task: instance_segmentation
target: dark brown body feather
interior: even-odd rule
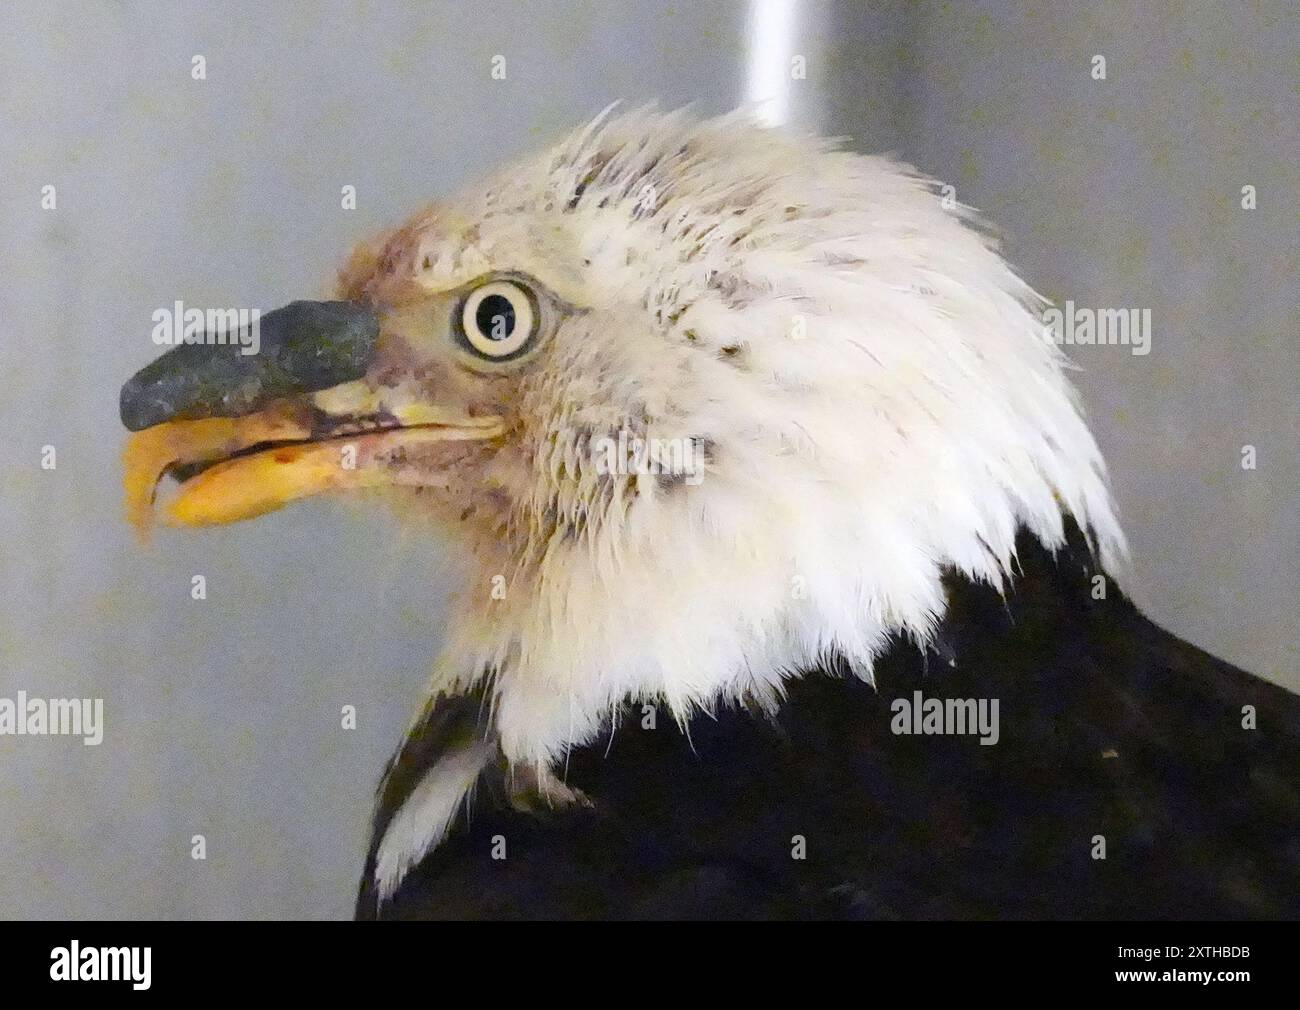
[[[948,614],[935,652],[901,641],[878,663],[876,687],[831,671],[814,671],[794,682],[776,719],[735,707],[692,720],[687,738],[663,710],[653,730],[643,729],[641,707],[626,710],[614,735],[571,753],[565,778],[595,805],[539,814],[514,810],[497,771],[485,773],[470,811],[381,908],[365,883],[357,908],[362,918],[1300,918],[1300,697],[1244,673],[1165,632],[1145,618],[1107,581],[1105,600],[1093,599],[1091,559],[1077,534],[1054,558],[1027,535],[1020,538],[1021,574],[1006,595],[953,578]],[[983,747],[975,736],[905,736],[891,732],[891,703],[920,689],[926,697],[999,699],[1000,740]],[[479,710],[479,699],[464,699],[462,723]],[[1245,705],[1254,709],[1257,729],[1243,728]],[[379,817],[402,797],[391,789]],[[455,703],[437,719],[455,725]],[[804,838],[805,859],[791,855]],[[1104,836],[1105,859],[1093,856]]]

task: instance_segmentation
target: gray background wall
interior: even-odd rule
[[[722,111],[746,99],[747,3],[482,3],[429,4],[24,3],[8,6],[0,56],[0,377],[0,593],[0,695],[103,696],[108,730],[97,749],[68,738],[0,738],[0,916],[325,917],[349,915],[374,779],[420,695],[453,571],[438,544],[408,537],[360,501],[314,501],[252,523],[194,535],[164,532],[143,551],[121,521],[119,382],[151,357],[150,313],[172,303],[267,306],[326,293],[335,268],[354,242],[511,155],[545,141],[617,98]],[[853,138],[859,150],[894,150],[945,181],[1002,226],[1009,255],[1044,294],[1083,305],[1153,309],[1153,353],[1135,358],[1123,348],[1074,348],[1079,381],[1111,468],[1135,555],[1136,598],[1171,629],[1237,663],[1297,689],[1297,313],[1297,19],[1283,0],[1258,4],[799,4],[790,52],[807,56],[808,80],[792,83],[795,118]],[[1258,186],[1259,211],[1239,209],[1240,187]],[[192,834],[207,836],[207,861],[189,859]],[[357,186],[358,209],[340,210],[339,187]],[[343,704],[359,707],[357,730],[338,727]],[[207,576],[208,600],[189,599],[193,574]],[[1107,56],[1108,80],[1088,77],[1093,54]],[[39,469],[41,446],[57,447],[58,470]],[[490,58],[507,55],[507,80],[489,79]],[[57,211],[39,208],[43,185],[57,185]],[[190,79],[192,55],[207,57],[207,81]],[[1244,443],[1258,447],[1258,469],[1239,466]]]

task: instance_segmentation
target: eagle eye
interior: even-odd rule
[[[515,280],[495,280],[475,288],[465,297],[458,314],[460,335],[469,349],[482,358],[494,361],[510,360],[521,356],[532,344],[538,328],[540,314],[536,297],[531,290]]]

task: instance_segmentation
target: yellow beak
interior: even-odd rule
[[[162,521],[171,526],[198,526],[230,523],[262,515],[296,500],[323,492],[404,483],[395,465],[414,447],[439,442],[490,439],[503,433],[499,418],[457,418],[454,423],[428,420],[439,412],[414,406],[396,419],[397,427],[314,439],[306,408],[285,405],[241,417],[170,421],[132,434],[123,453],[127,520],[146,538],[152,524],[159,481],[167,472],[194,464],[210,464],[181,483],[177,495],[161,508]]]

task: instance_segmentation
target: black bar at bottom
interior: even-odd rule
[[[960,923],[736,924],[688,923],[564,924],[445,923],[413,924],[174,922],[0,922],[0,972],[6,995],[58,996],[61,989],[92,1000],[100,995],[219,997],[241,995],[343,996],[353,992],[371,1001],[389,990],[413,989],[423,998],[464,1000],[467,986],[482,999],[498,998],[503,986],[532,990],[545,999],[606,999],[625,992],[675,999],[713,989],[779,982],[788,994],[806,988],[808,1000],[823,1000],[827,982],[848,983],[861,999],[884,999],[887,989],[901,984],[916,995],[1069,994],[1209,991],[1219,996],[1295,992],[1297,931],[1291,923]]]

